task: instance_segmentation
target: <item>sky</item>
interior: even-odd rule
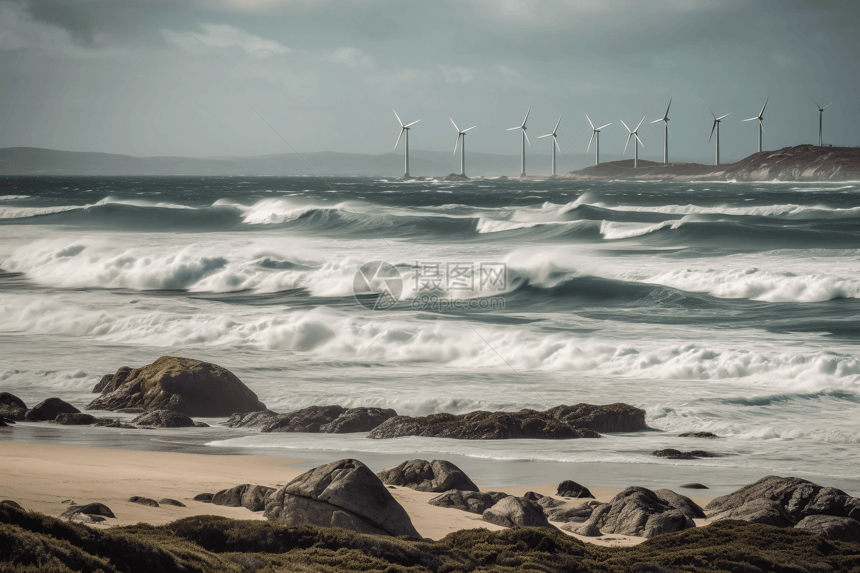
[[[627,136],[621,120],[632,128],[642,119],[643,157],[662,153],[662,124],[648,124],[663,115],[670,98],[670,157],[712,158],[710,107],[718,116],[731,112],[721,127],[721,156],[739,159],[757,150],[757,123],[739,121],[757,115],[767,97],[765,150],[818,141],[818,113],[814,102],[834,105],[825,112],[825,143],[860,146],[860,65],[860,1],[769,0],[434,0],[0,0],[0,147],[27,146],[148,156],[173,155],[196,157],[239,156],[290,152],[289,146],[265,124],[261,116],[296,150],[379,154],[391,152],[400,129],[392,109],[406,122],[421,120],[411,131],[411,148],[453,152],[456,134],[449,115],[463,128],[478,125],[467,137],[468,151],[519,154],[520,136],[505,129],[520,124],[529,106],[530,152],[549,151],[549,140],[535,137],[550,132],[561,115],[557,141],[567,153],[584,153],[590,133],[584,113],[603,124],[613,122],[601,135],[601,152],[621,153]]]

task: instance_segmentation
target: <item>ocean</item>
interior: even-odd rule
[[[368,178],[266,177],[103,178],[23,177],[0,180],[0,389],[17,395],[30,405],[55,395],[83,409],[98,378],[123,366],[142,366],[165,354],[210,360],[236,373],[272,410],[284,412],[316,404],[387,407],[406,415],[485,410],[545,409],[560,404],[625,402],[645,409],[651,431],[575,440],[462,441],[430,438],[369,439],[366,435],[262,434],[255,430],[217,427],[170,433],[170,441],[213,453],[242,450],[263,454],[336,459],[347,456],[472,459],[481,468],[490,460],[516,464],[554,464],[575,479],[577,467],[609,468],[626,483],[662,467],[691,474],[800,475],[821,483],[849,483],[860,492],[857,470],[860,436],[860,183],[655,182],[475,179],[462,182]],[[115,443],[117,430],[69,428],[29,430],[33,435],[80,436]],[[721,457],[684,461],[655,458],[650,452],[667,448],[706,449]],[[677,437],[691,430],[719,434],[717,441]],[[162,437],[140,430],[122,434],[156,442]],[[372,293],[354,296],[367,282]]]

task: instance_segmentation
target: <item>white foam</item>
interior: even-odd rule
[[[30,197],[29,195],[3,195],[1,196],[0,197],[0,201],[17,200],[26,199]]]

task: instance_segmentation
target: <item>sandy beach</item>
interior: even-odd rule
[[[279,488],[307,470],[294,465],[304,460],[250,455],[217,455],[96,448],[92,447],[9,442],[1,442],[0,449],[0,498],[16,500],[22,507],[58,517],[68,506],[68,499],[78,503],[100,502],[111,508],[117,516],[98,528],[145,523],[156,525],[195,515],[216,515],[243,520],[264,520],[262,513],[255,513],[241,507],[226,507],[192,500],[195,495],[206,492],[213,493],[245,482]],[[479,515],[430,505],[428,501],[439,494],[416,491],[402,486],[390,489],[394,497],[406,510],[420,535],[437,540],[451,532],[463,529],[482,528],[499,531],[502,527],[483,521]],[[532,491],[545,495],[555,495],[557,484],[536,484],[528,486],[492,488],[516,496]],[[614,535],[597,538],[587,538],[567,533],[584,541],[601,545],[630,545],[642,542],[642,538]],[[127,501],[132,495],[155,499],[172,498],[186,504],[185,508],[166,505],[155,508]],[[586,484],[598,501],[606,502],[620,490]],[[708,498],[692,497],[700,505],[706,505]]]

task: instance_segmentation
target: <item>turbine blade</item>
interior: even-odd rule
[[[523,122],[522,123],[522,127],[525,127],[526,123],[530,113],[530,107],[529,107],[526,115]]]
[[[832,106],[834,102],[829,103],[831,104],[826,105],[823,109],[824,110],[825,110],[831,106]]]
[[[530,141],[528,137],[527,133],[525,129],[523,129],[523,133],[529,145],[530,145]]]
[[[521,129],[521,126],[516,126],[518,127],[507,128],[506,130],[510,131],[513,130],[517,130]]]
[[[554,134],[548,134],[540,136],[537,137],[538,139],[552,136]]]
[[[644,144],[639,137],[638,134],[634,134],[634,136],[641,146],[644,148]]]
[[[622,155],[626,154],[626,150],[629,144],[629,142],[631,138],[633,135],[631,132],[628,137],[627,141],[625,145],[624,150]]]
[[[555,137],[553,137],[553,141],[555,145],[559,152],[560,151],[561,151],[560,147],[557,141],[557,138]]]
[[[422,120],[419,120],[421,119],[417,120],[404,126],[405,128],[409,128],[411,126],[416,124]]]
[[[595,129],[593,124],[588,115],[586,113],[585,115],[589,123],[593,130],[594,129]]]
[[[750,121],[759,120],[759,117],[753,117],[753,118],[742,120],[742,122],[746,122]]]
[[[462,133],[465,133],[472,129],[473,129],[477,127],[476,125],[462,131]]]
[[[460,142],[461,133],[458,132],[455,142],[455,146],[454,149],[453,154],[456,154],[458,148],[459,140]]]
[[[622,122],[624,121],[622,119],[621,122],[628,131],[628,132],[632,133],[632,132],[629,127],[628,127],[626,123]]]
[[[402,128],[403,126],[403,124],[395,110],[393,110],[394,113],[398,121],[401,126]]]
[[[406,129],[405,127],[401,127],[400,133],[398,137],[395,145],[394,148],[396,150],[400,140],[403,134]]]
[[[597,130],[593,130],[592,133],[587,149],[587,154],[590,150],[590,147],[592,142],[593,142],[595,136],[598,132]]]
[[[715,121],[713,122],[711,134],[709,138],[709,144],[713,136],[713,134],[716,128],[718,122],[715,118]]]
[[[452,118],[449,115],[449,118],[455,128],[458,132],[459,133],[460,131],[458,127]]]
[[[759,121],[763,131],[764,131],[765,134],[767,134],[766,130],[763,125],[763,120],[760,119]]]
[[[822,110],[821,106],[815,101],[814,102],[816,106],[819,110]]]
[[[557,131],[559,125],[562,118],[561,116],[560,116],[558,121],[553,131],[553,133],[554,135]]]
[[[670,101],[667,107],[666,114],[665,112],[664,118],[668,118],[669,109],[670,109],[672,101],[672,98],[670,98]]]
[[[717,121],[719,121],[731,115],[734,112],[730,112],[730,113],[724,115],[718,118],[717,117]]]
[[[716,117],[712,110],[708,107],[708,108],[710,112],[714,118],[715,120],[716,118]]]
[[[610,123],[600,127],[596,128],[597,131],[599,131],[613,124]]]
[[[641,127],[642,123],[645,121],[645,117],[643,116],[642,120],[640,120],[639,125],[638,123],[636,130],[635,128],[634,133],[638,131],[639,127]]]
[[[766,100],[766,101],[762,108],[761,113],[760,111],[759,117],[762,117],[765,110],[767,104],[769,100],[769,96]]]
[[[665,118],[660,118],[651,122],[648,123],[652,124],[657,123],[665,120],[663,119]]]

